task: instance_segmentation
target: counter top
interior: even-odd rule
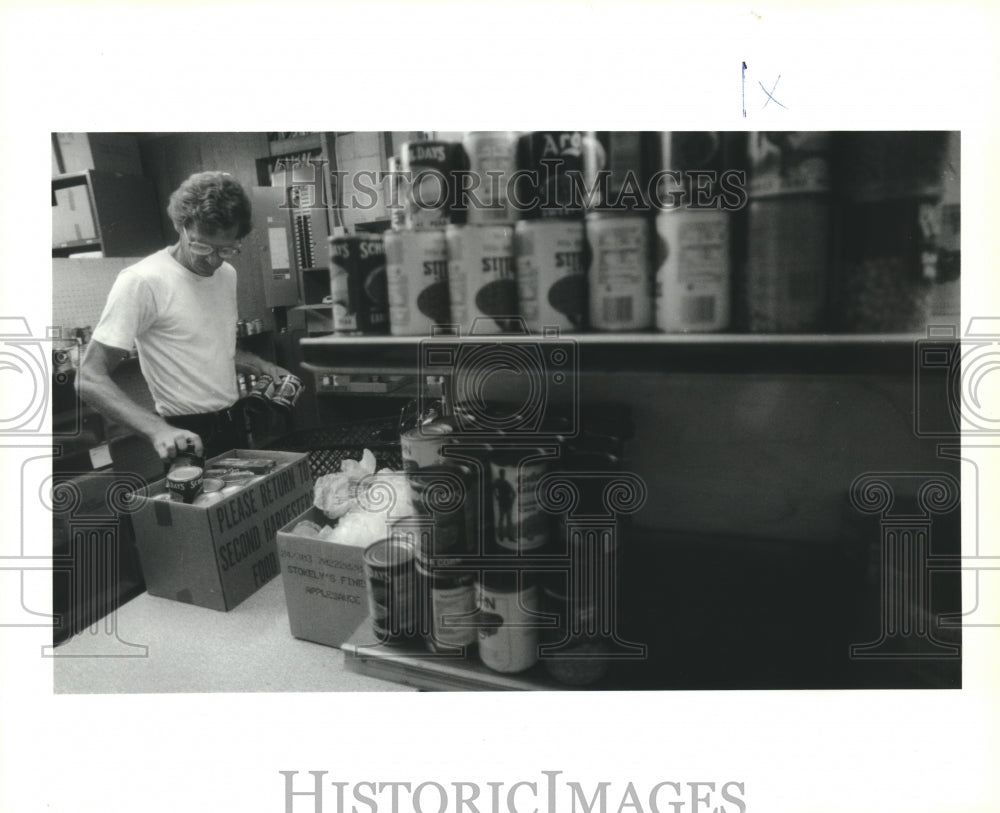
[[[254,692],[412,691],[404,685],[354,673],[346,669],[344,651],[291,637],[280,575],[229,612],[224,613],[142,593],[113,614],[53,650],[54,692],[59,694]]]

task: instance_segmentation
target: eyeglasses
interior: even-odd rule
[[[234,246],[220,247],[213,246],[202,242],[192,241],[185,228],[183,229],[186,238],[187,238],[189,250],[194,254],[201,256],[208,256],[214,253],[223,259],[229,259],[240,254],[241,249],[239,245]]]

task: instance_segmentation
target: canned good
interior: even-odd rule
[[[413,552],[410,547],[390,539],[382,539],[367,547],[362,556],[368,584],[368,601],[373,631],[380,641],[386,642],[414,636],[416,630],[416,587]]]
[[[479,656],[483,664],[489,668],[502,673],[514,673],[526,670],[537,662],[539,640],[536,614],[539,608],[539,597],[537,584],[524,582],[526,574],[493,572],[484,573],[479,587],[478,642]]]
[[[384,235],[386,259],[390,333],[404,336],[429,335],[434,325],[447,324],[450,320],[448,281],[447,243],[444,230],[389,232]]]
[[[235,485],[244,486],[248,484],[255,476],[253,472],[248,470],[231,470],[222,475],[222,481],[228,485]]]
[[[746,153],[749,164],[748,190],[751,198],[757,198],[808,193],[826,193],[830,191],[831,175],[830,168],[832,141],[832,133],[819,131],[799,132],[750,132]]]
[[[494,543],[503,552],[537,551],[548,543],[551,537],[551,518],[540,506],[536,492],[538,481],[549,469],[549,460],[537,458],[545,451],[541,449],[499,449],[490,454],[490,488],[492,496]]]
[[[467,221],[470,225],[509,224],[516,220],[516,213],[508,194],[508,186],[516,169],[516,156],[517,134],[513,132],[468,132],[463,142],[469,172],[472,177],[470,198],[467,202]]]
[[[538,131],[524,134],[518,138],[516,160],[518,172],[513,192],[520,219],[535,219],[549,217],[582,217],[584,212],[583,200],[580,191],[583,169],[583,154],[584,134],[580,131]]]
[[[476,333],[503,332],[509,331],[517,315],[518,302],[513,240],[514,228],[508,225],[492,225],[468,226],[450,225],[446,231],[448,262],[448,286],[451,320],[464,331],[471,331],[474,325]]]
[[[562,331],[582,330],[586,327],[588,309],[587,278],[583,254],[585,234],[583,222],[570,220],[518,221],[515,230],[515,254],[519,312],[529,330],[540,332],[545,327],[555,326]]]
[[[421,425],[401,433],[401,454],[404,471],[409,471],[446,462],[441,449],[457,441],[452,435],[454,430],[451,424],[441,421]]]
[[[658,153],[656,157],[656,187],[652,192],[656,207],[666,210],[691,207],[695,211],[717,206],[722,173],[727,170],[723,134],[711,131],[670,131],[658,133]]]
[[[608,331],[641,330],[653,327],[653,262],[649,223],[646,217],[635,214],[590,213],[586,220],[586,233],[590,260],[588,272],[589,294],[589,320],[591,328]]]
[[[596,131],[587,133],[583,141],[583,177],[589,197],[583,201],[586,208],[590,209],[614,211],[628,211],[649,208],[648,186],[649,148],[649,138],[641,131]]]
[[[829,196],[831,135],[825,132],[757,132],[748,134],[748,187],[750,198],[747,214],[748,237],[744,292],[747,328],[752,332],[814,332],[825,330],[832,240],[833,212]]]
[[[292,409],[300,396],[303,388],[303,382],[293,374],[289,374],[282,377],[277,389],[272,398],[272,403],[280,407],[287,409]]]
[[[354,234],[330,237],[330,281],[334,331],[341,335],[376,335],[388,333],[389,323],[384,240],[379,234]]]
[[[745,304],[747,327],[752,332],[776,333],[785,332],[817,332],[825,329],[826,322],[833,211],[826,195],[805,195],[797,198],[776,196],[749,201],[747,218],[748,238],[745,280]]]
[[[221,491],[225,485],[225,483],[221,478],[211,477],[203,477],[203,493],[212,493]]]
[[[213,470],[221,469],[223,474],[227,471],[234,469],[249,471],[255,474],[263,474],[272,471],[275,466],[275,461],[267,458],[251,458],[232,457],[228,458],[221,458],[213,460]]]
[[[223,501],[227,497],[221,491],[221,490],[199,494],[194,500],[192,504],[198,507],[207,507]]]
[[[658,329],[665,332],[718,331],[728,327],[730,319],[730,290],[729,213],[721,210],[675,209],[661,212],[656,216],[655,227],[658,240],[658,268],[656,274],[655,305],[655,324]]]
[[[409,474],[409,480],[413,493],[415,510],[434,519],[431,536],[421,536],[421,544],[414,549],[418,559],[427,562],[447,559],[451,563],[481,552],[480,531],[483,526],[480,509],[480,471],[469,464],[455,460],[448,460],[442,463],[413,470]]]
[[[944,260],[946,246],[942,207],[949,134],[945,132],[854,132],[841,135],[838,187],[842,198],[839,213],[842,224],[838,273],[837,328],[859,332],[925,332],[932,318],[937,284],[947,277]]]
[[[273,397],[275,390],[275,386],[273,378],[267,374],[261,374],[256,380],[250,388],[247,396],[261,402],[267,402]]]
[[[415,230],[434,229],[443,229],[452,219],[451,203],[457,182],[457,176],[464,166],[464,157],[460,143],[445,141],[404,142],[401,149],[402,170],[408,174],[408,193],[404,201],[404,222],[406,228]],[[464,220],[464,212],[458,210],[453,214],[459,221]]]
[[[405,226],[405,200],[409,193],[409,186],[402,171],[402,164],[399,156],[390,156],[388,159],[385,183],[385,192],[390,222],[390,228],[394,231],[402,230]]]
[[[167,489],[175,494],[185,503],[192,503],[201,494],[203,486],[203,469],[197,466],[185,465],[173,466],[167,475],[166,482]]]
[[[475,642],[477,635],[477,594],[475,576],[472,571],[457,571],[423,563],[418,559],[415,565],[415,572],[420,586],[418,592],[421,598],[421,629],[429,650],[440,651],[467,646]]]
[[[542,605],[545,612],[555,615],[558,620],[556,627],[544,630],[540,636],[543,644],[540,650],[540,657],[547,672],[559,682],[573,686],[586,686],[595,683],[606,675],[610,668],[609,647],[605,641],[597,636],[599,604],[585,596],[569,598],[565,585],[550,580],[542,589]]]

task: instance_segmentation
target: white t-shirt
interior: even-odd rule
[[[163,416],[211,412],[231,407],[238,398],[234,357],[237,315],[236,270],[226,262],[210,277],[201,277],[182,266],[166,248],[121,271],[114,283],[100,320],[92,337],[103,344],[124,350],[137,347],[142,373],[151,391],[157,412]]]

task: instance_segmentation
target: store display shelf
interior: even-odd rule
[[[541,667],[537,665],[525,673],[505,674],[494,672],[468,656],[446,657],[430,652],[418,644],[380,644],[371,632],[371,619],[366,619],[343,646],[345,668],[352,673],[395,682],[420,689],[436,691],[521,691],[554,690],[563,688],[547,677]]]
[[[644,371],[680,372],[885,373],[911,373],[920,341],[927,338],[917,333],[869,334],[668,334],[649,332],[615,334],[603,333],[572,334],[551,338],[518,335],[406,337],[390,336],[326,336],[301,339],[304,358],[317,364],[327,363],[335,352],[338,368],[346,372],[352,369],[399,373],[412,372],[425,365],[428,348],[461,342],[545,347],[556,342],[576,349],[576,365],[587,372]],[[448,374],[436,359],[434,365],[436,374]],[[934,339],[938,342],[958,341],[953,339]]]

